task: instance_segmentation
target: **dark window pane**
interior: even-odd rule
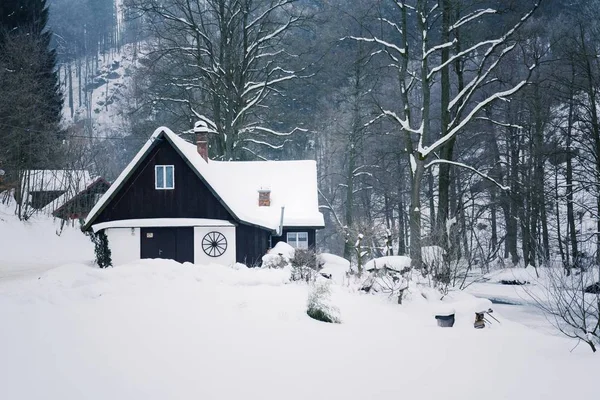
[[[165,169],[165,175],[166,181],[165,188],[172,189],[174,188],[174,167],[172,166],[166,166]]]

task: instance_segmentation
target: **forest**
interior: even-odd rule
[[[600,134],[599,3],[594,0],[200,0],[6,0],[0,8],[0,168],[4,173],[1,185],[14,188],[25,170],[51,168],[85,169],[113,181],[157,126],[167,126],[188,139],[195,122],[202,119],[211,127],[210,158],[226,160],[313,159],[318,163],[320,205],[328,227],[319,233],[318,248],[342,255],[360,267],[371,256],[410,254],[414,267],[427,268],[420,249],[434,245],[443,248],[447,259],[488,269],[497,265],[560,266],[566,270],[600,264]],[[26,218],[26,204],[17,213]]]

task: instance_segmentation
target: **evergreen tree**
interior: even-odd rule
[[[45,0],[3,0],[0,6],[0,85],[2,95],[0,97],[0,164],[7,172],[9,180],[15,185],[24,171],[34,168],[48,168],[57,166],[60,149],[60,130],[59,125],[62,107],[62,96],[59,89],[59,82],[55,66],[56,58],[54,50],[50,48],[52,34],[46,27],[48,19],[48,8]]]

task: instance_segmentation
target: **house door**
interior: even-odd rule
[[[160,228],[141,228],[141,258],[151,258],[172,259],[179,262],[194,262],[194,258],[193,227],[162,227]]]

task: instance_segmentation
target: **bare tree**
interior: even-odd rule
[[[162,103],[184,116],[182,125],[189,126],[190,119],[204,119],[214,132],[213,152],[224,159],[237,159],[255,152],[256,146],[280,147],[287,137],[301,128],[282,129],[267,118],[269,114],[268,99],[273,96],[284,96],[284,85],[302,76],[291,67],[297,55],[290,53],[286,42],[306,18],[295,0],[130,0],[126,4],[145,18],[146,26],[152,33],[151,50],[146,58],[146,73],[153,77],[149,99],[153,104]]]
[[[421,200],[422,184],[425,173],[429,168],[443,164],[470,168],[463,164],[440,158],[437,153],[455,139],[489,105],[500,99],[507,99],[527,84],[527,76],[515,84],[490,84],[496,80],[494,74],[503,64],[507,57],[516,47],[516,33],[532,15],[538,6],[537,2],[508,29],[492,37],[470,43],[468,47],[457,37],[445,41],[436,37],[444,38],[450,35],[438,34],[447,28],[451,34],[461,28],[466,29],[498,13],[495,9],[462,8],[452,24],[442,17],[438,1],[426,0],[390,0],[390,7],[395,10],[393,19],[386,15],[379,16],[382,27],[381,32],[351,39],[380,44],[380,53],[388,58],[392,69],[399,79],[399,93],[402,109],[397,111],[390,107],[382,106],[379,115],[373,121],[383,118],[389,118],[396,124],[409,158],[411,191],[409,216],[410,234],[410,254],[414,268],[422,268],[421,243]],[[436,131],[431,123],[433,115],[432,88],[436,83],[440,74],[458,60],[464,60],[470,73],[465,79],[463,89],[451,94],[448,101],[449,122],[443,131]],[[532,63],[525,65],[525,71],[531,71],[536,64]],[[442,50],[451,52],[441,57]],[[450,79],[445,79],[447,85]]]
[[[526,289],[528,294],[533,298],[539,308],[547,314],[555,327],[568,337],[578,339],[588,344],[594,353],[600,344],[600,285],[597,281],[597,276],[593,268],[586,269],[582,268],[568,275],[559,268],[548,268],[543,271],[548,275],[542,282],[542,291],[538,292],[533,289]]]

